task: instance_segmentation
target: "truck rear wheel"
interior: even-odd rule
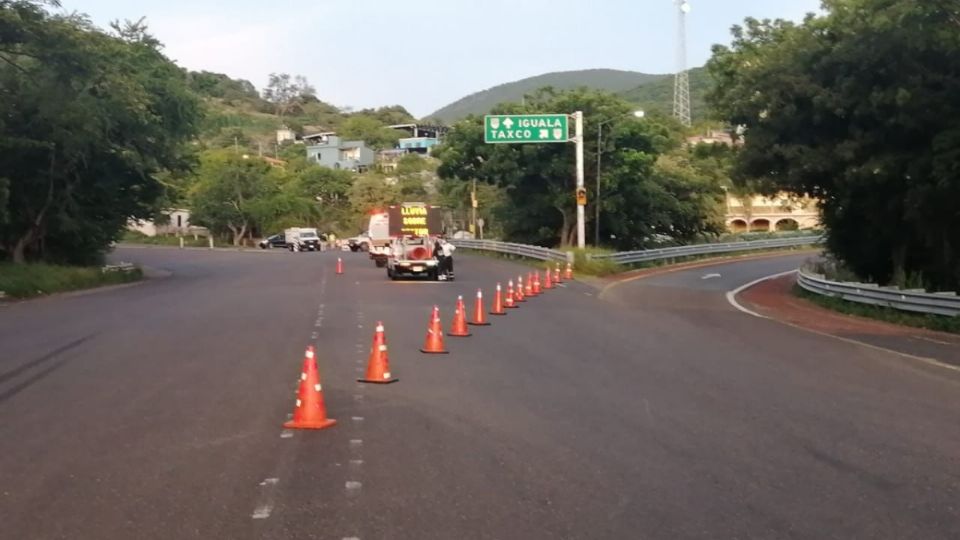
[[[375,263],[376,267],[381,268],[385,267],[387,265],[387,261],[383,259],[375,259]]]

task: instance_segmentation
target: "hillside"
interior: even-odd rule
[[[616,93],[624,92],[633,89],[642,84],[658,80],[668,76],[647,74],[637,72],[606,69],[585,70],[549,73],[504,84],[469,95],[436,111],[426,118],[439,119],[448,124],[472,114],[485,115],[496,105],[505,102],[517,102],[522,100],[525,95],[544,87],[552,87],[558,90],[571,89],[584,86]]]
[[[413,122],[415,118],[400,105],[353,111],[342,110],[317,98],[312,92],[291,98],[283,117],[276,114],[277,107],[263,98],[258,90],[249,81],[232,79],[227,75],[203,71],[187,73],[189,86],[204,100],[205,113],[201,128],[200,142],[212,147],[224,147],[237,145],[251,151],[276,152],[276,130],[285,125],[300,135],[324,131],[338,131],[348,137],[379,139],[395,137],[385,126]]]
[[[640,85],[627,91],[619,92],[618,95],[628,101],[649,112],[657,112],[665,114],[671,114],[672,110],[674,86],[674,76],[670,75]],[[704,67],[690,69],[689,73],[691,104],[691,113],[694,121],[705,120],[707,115],[707,107],[705,99],[711,83],[709,74]]]

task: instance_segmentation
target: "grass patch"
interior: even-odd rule
[[[794,295],[812,302],[817,305],[843,314],[863,317],[900,325],[956,334],[960,334],[960,317],[953,317],[906,312],[891,308],[847,301],[840,298],[824,296],[809,292],[796,284],[793,289]]]
[[[155,245],[179,247],[180,237],[172,235],[167,235],[147,236],[137,231],[127,230],[124,233],[119,242],[123,243],[147,245]],[[185,247],[209,247],[209,241],[206,237],[198,236],[195,240],[192,234],[181,237],[183,238]],[[223,245],[215,240],[214,245],[220,246]]]
[[[118,271],[103,272],[100,267],[81,267],[50,265],[40,263],[23,264],[0,263],[0,291],[12,298],[26,298],[68,291],[136,281],[143,277],[142,271],[138,268],[125,272]]]

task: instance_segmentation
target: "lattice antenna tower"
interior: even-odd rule
[[[686,38],[686,16],[691,10],[689,0],[673,0],[678,9],[677,60],[674,91],[673,116],[679,120],[682,124],[689,127],[691,123],[689,79],[687,69]]]

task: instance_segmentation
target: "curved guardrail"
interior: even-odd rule
[[[822,241],[822,236],[809,236],[778,239],[709,244],[703,244],[605,254],[587,254],[588,258],[594,260],[611,260],[620,264],[624,264],[702,255],[729,253],[776,248],[797,247],[816,244]],[[573,253],[538,246],[489,240],[476,240],[458,239],[451,242],[461,248],[491,251],[543,260],[573,262]]]
[[[902,290],[895,287],[883,287],[873,284],[850,282],[840,282],[828,280],[822,275],[801,269],[798,275],[798,284],[804,289],[815,294],[839,298],[848,301],[887,307],[903,311],[948,316],[960,316],[960,296],[955,292],[930,293],[922,290]]]
[[[610,254],[588,255],[591,260],[611,260],[620,264],[628,264],[692,256],[729,253],[768,249],[798,247],[820,243],[822,239],[821,235],[820,236],[799,237],[724,243],[702,244],[614,253]]]
[[[456,239],[450,242],[459,248],[472,249],[490,251],[548,261],[572,262],[573,257],[573,253],[542,247],[515,243],[494,241],[490,240],[478,240]]]

